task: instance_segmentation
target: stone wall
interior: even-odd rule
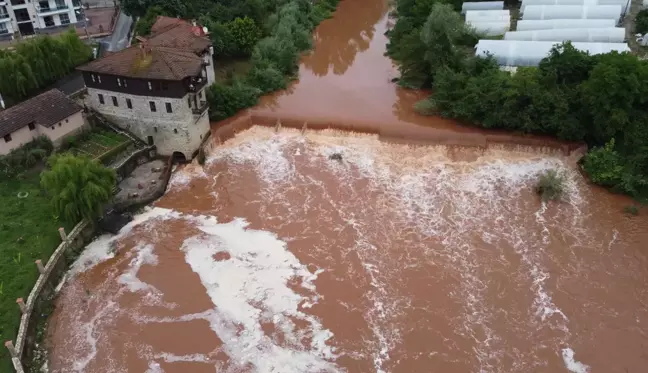
[[[132,133],[142,141],[148,142],[150,138],[157,147],[159,154],[169,156],[176,152],[182,152],[187,159],[191,159],[192,154],[197,150],[203,138],[209,131],[209,124],[208,111],[206,110],[200,114],[194,114],[188,102],[188,95],[182,98],[164,98],[152,96],[141,96],[88,88],[88,94],[85,99],[86,104],[98,112],[108,120],[120,127]],[[167,112],[166,103],[171,105],[171,113]],[[155,113],[151,109],[150,102],[155,103]],[[127,98],[131,103],[132,109],[127,108]],[[117,99],[118,107],[113,104],[113,97]],[[99,95],[103,96],[104,104],[100,102]]]

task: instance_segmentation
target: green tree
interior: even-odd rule
[[[255,44],[261,39],[262,33],[260,28],[255,24],[254,20],[246,16],[243,18],[236,18],[227,24],[227,28],[232,37],[236,47],[238,54],[246,56],[250,55]]]
[[[78,222],[81,218],[92,220],[102,215],[104,206],[112,197],[112,191],[116,182],[116,176],[114,170],[105,167],[96,161],[85,157],[79,157],[69,154],[51,156],[48,162],[50,169],[41,173],[41,185],[52,198],[52,205],[55,213],[67,221],[73,223]]]

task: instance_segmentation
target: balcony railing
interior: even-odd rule
[[[7,19],[11,18],[10,17],[8,13],[0,13],[0,20]]]
[[[0,29],[0,35],[2,35],[9,34],[9,33],[8,29]]]
[[[198,76],[200,77],[197,77],[191,78],[189,89],[192,92],[197,92],[205,86],[208,80],[204,77]]]
[[[192,108],[193,113],[197,115],[199,115],[203,113],[207,110],[208,106],[207,102],[205,101],[200,101],[199,104],[200,105],[196,108]]]
[[[73,0],[73,2],[72,3],[74,8],[80,8],[82,5],[80,0]]]
[[[68,10],[69,8],[69,6],[65,5],[58,5],[60,6],[41,8],[37,8],[37,12],[40,13],[45,13],[59,11],[64,10]]]

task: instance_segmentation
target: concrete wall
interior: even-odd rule
[[[208,64],[205,68],[205,69],[207,73],[208,86],[209,86],[215,83],[215,73],[214,66],[213,51],[213,47],[210,47],[209,53],[205,55],[204,62],[208,63]]]
[[[182,152],[188,160],[192,155],[197,149],[202,139],[210,130],[207,110],[200,115],[194,114],[188,102],[189,94],[180,99],[165,98],[150,96],[141,96],[89,88],[85,100],[87,106],[91,107],[116,125],[132,133],[143,141],[148,143],[149,136],[153,138],[153,142],[157,147],[158,153],[165,156],[169,156],[176,152]],[[155,102],[156,112],[151,111],[149,102]],[[166,103],[171,103],[172,113],[168,113],[166,109]],[[130,99],[132,104],[132,110],[127,107],[126,99]],[[104,105],[99,102],[99,93],[104,96]],[[112,96],[117,98],[118,106],[114,106]]]
[[[4,139],[0,139],[0,155],[8,154],[12,150],[17,148],[31,141],[37,137],[44,135],[51,139],[55,146],[59,146],[64,137],[75,134],[87,127],[82,112],[80,111],[71,116],[55,124],[51,127],[44,127],[39,125],[35,125],[33,131],[26,126],[12,133],[10,142],[6,142]]]

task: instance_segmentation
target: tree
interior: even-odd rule
[[[243,18],[236,18],[227,24],[227,28],[232,35],[238,54],[246,56],[250,55],[254,46],[260,39],[262,35],[261,29],[255,24],[254,20],[246,16]]]
[[[112,197],[112,191],[116,182],[116,176],[114,170],[105,167],[96,161],[85,157],[79,157],[69,154],[65,154],[50,157],[48,164],[50,169],[41,173],[41,185],[51,197],[54,211],[65,220],[71,222],[76,222],[82,219],[93,220],[102,215],[104,206]]]

